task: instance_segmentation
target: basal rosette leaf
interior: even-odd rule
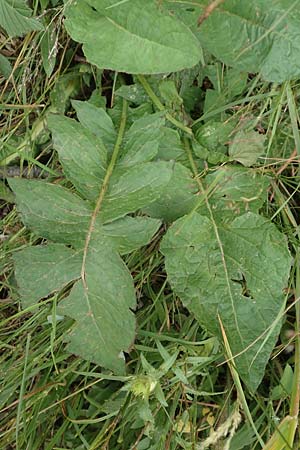
[[[148,243],[160,227],[160,221],[146,217],[126,217],[126,213],[132,213],[157,199],[170,178],[173,170],[173,163],[163,161],[147,162],[122,168],[122,151],[129,155],[132,147],[134,156],[145,147],[137,132],[137,143],[132,139],[121,145],[125,130],[126,104],[124,100],[121,124],[111,158],[98,135],[73,120],[53,115],[49,122],[55,144],[66,176],[80,194],[59,185],[37,180],[11,179],[9,183],[15,194],[17,207],[25,224],[39,236],[54,242],[17,252],[15,256],[16,276],[23,306],[27,307],[73,283],[70,295],[59,303],[62,312],[76,320],[68,337],[70,351],[84,358],[119,372],[124,369],[124,358],[121,353],[128,349],[134,338],[135,325],[133,312],[135,301],[133,281],[119,254],[126,254]],[[31,260],[34,267],[34,277],[42,283],[35,289]],[[103,115],[105,123],[103,130],[107,123],[107,117]]]
[[[83,50],[89,62],[103,68],[114,70],[121,72],[153,74],[178,71],[196,65],[202,57],[202,53],[199,41],[195,37],[187,26],[166,11],[153,0],[132,0],[124,2],[115,2],[115,0],[79,0],[68,4],[65,8],[65,14],[66,18],[65,25],[72,38],[77,41],[83,43]]]
[[[222,335],[219,325],[218,315],[223,324],[235,361],[238,372],[251,391],[255,391],[263,376],[265,367],[277,339],[280,328],[280,318],[284,310],[285,298],[284,290],[288,284],[291,259],[285,237],[277,230],[275,226],[262,217],[252,213],[248,213],[236,218],[231,224],[218,226],[218,236],[216,236],[215,227],[209,218],[194,213],[176,221],[163,239],[161,250],[165,257],[165,262],[169,280],[175,292],[203,326],[222,340]]]

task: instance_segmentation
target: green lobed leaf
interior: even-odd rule
[[[200,44],[187,26],[166,11],[153,0],[133,0],[122,2],[115,2],[115,0],[79,0],[65,7],[66,20],[65,25],[72,38],[77,41],[83,43],[83,50],[88,60],[99,67],[123,72],[152,74],[177,71],[197,64],[202,56]]]
[[[238,372],[250,390],[255,391],[262,379],[265,367],[277,339],[280,327],[279,315],[283,312],[285,299],[284,290],[287,286],[291,260],[285,237],[277,230],[275,226],[256,214],[248,213],[236,218],[230,225],[218,226],[218,237],[211,220],[197,213],[193,213],[176,221],[168,231],[162,242],[161,250],[165,256],[165,262],[169,280],[175,292],[203,326],[222,340],[218,317],[221,319],[233,354]]]
[[[67,337],[69,351],[112,370],[117,373],[123,373],[125,366],[125,361],[122,351],[127,351],[133,342],[135,334],[135,321],[134,316],[130,309],[135,308],[136,300],[133,282],[129,272],[121,258],[112,247],[110,242],[104,238],[100,240],[98,236],[91,239],[85,262],[85,279],[75,283],[69,296],[60,303],[58,312],[73,318],[76,322]]]
[[[75,251],[61,244],[50,244],[26,248],[14,254],[13,258],[15,266],[15,274],[18,284],[23,309],[38,302],[41,298],[45,297],[54,292],[60,290],[71,281],[80,278],[80,273],[82,261],[82,254]]]
[[[107,152],[101,140],[90,131],[74,120],[63,116],[53,115],[49,115],[47,121],[53,136],[54,147],[57,151],[66,176],[73,184],[79,193],[88,200],[95,201],[98,196],[106,170],[106,164]]]
[[[158,198],[172,175],[173,163],[162,161],[139,163],[153,157],[156,153],[142,157],[146,142],[142,138],[143,132],[155,145],[164,122],[158,114],[133,125],[124,140],[124,135],[127,104],[124,100],[120,128],[110,161],[106,167],[106,151],[100,138],[90,130],[72,119],[52,115],[49,121],[55,145],[65,172],[83,198],[65,187],[37,180],[10,179],[9,183],[16,197],[17,208],[21,213],[24,223],[38,235],[58,243],[26,250],[16,255],[16,276],[23,306],[29,306],[47,295],[60,290],[71,282],[75,283],[68,298],[62,301],[61,311],[75,320],[69,339],[69,350],[87,359],[118,372],[124,371],[124,359],[122,352],[128,349],[133,340],[135,331],[134,318],[132,311],[135,305],[134,286],[130,275],[119,255],[128,253],[149,242],[160,226],[160,221],[144,217],[124,217],[128,212],[133,212]],[[121,166],[123,156],[132,156],[127,161],[130,167]],[[38,288],[33,284],[41,279]],[[34,271],[29,263],[33,259]],[[64,247],[61,243],[72,247]]]
[[[298,77],[300,72],[300,0],[274,0],[271,8],[268,0],[255,0],[251,2],[247,0],[227,0],[218,6],[201,25],[199,35],[202,46],[223,62],[228,65],[245,72],[260,72],[265,80],[276,82],[281,82]]]

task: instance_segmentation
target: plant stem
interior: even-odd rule
[[[164,106],[160,100],[152,89],[150,85],[144,76],[140,75],[137,76],[137,77],[140,83],[143,87],[155,106],[156,106],[158,110],[165,112],[166,119],[176,126],[176,127],[180,129],[191,136],[193,135],[192,129],[186,126],[181,122],[174,118],[171,114],[167,112]]]
[[[92,215],[86,239],[84,248],[82,265],[81,270],[81,278],[83,282],[84,287],[87,288],[85,278],[85,267],[87,254],[89,245],[92,235],[97,216],[99,212],[105,196],[111,176],[113,172],[119,153],[121,145],[125,130],[127,117],[127,102],[124,98],[122,112],[119,129],[117,137],[110,162],[107,169],[100,192]]]

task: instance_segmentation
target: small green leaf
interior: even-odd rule
[[[170,128],[164,127],[162,131],[163,137],[160,142],[159,149],[157,155],[157,159],[168,160],[181,161],[186,158],[186,154],[179,135],[178,131]]]
[[[47,76],[50,77],[54,69],[56,61],[56,55],[58,50],[57,47],[57,38],[55,28],[51,23],[47,28],[42,37],[40,45],[43,64],[43,66]]]
[[[74,251],[61,244],[50,244],[26,248],[14,254],[15,272],[23,309],[36,303],[42,298],[56,291],[60,290],[70,282],[80,277],[82,254]]]
[[[124,2],[115,2],[115,0],[79,0],[65,7],[66,19],[65,23],[67,30],[73,39],[83,43],[83,50],[88,60],[99,67],[123,72],[151,74],[176,71],[193,66],[198,63],[202,55],[199,42],[188,28],[179,20],[165,11],[153,0],[132,0]]]
[[[80,193],[87,199],[93,201],[98,197],[99,193],[106,170],[106,164],[107,152],[101,140],[90,131],[73,119],[68,118],[56,115],[50,115],[48,118],[48,125],[53,135],[54,146],[58,153],[66,176],[73,184]]]
[[[10,203],[13,203],[15,200],[15,198],[13,194],[9,189],[4,182],[0,181],[0,199],[2,199]]]
[[[162,242],[161,250],[165,256],[166,266],[169,280],[175,292],[203,326],[222,340],[222,334],[219,327],[218,314],[222,322],[235,360],[238,372],[250,390],[255,391],[263,376],[265,367],[278,336],[281,323],[278,319],[283,311],[285,299],[284,291],[288,283],[291,259],[285,237],[277,230],[275,226],[256,214],[248,213],[235,219],[230,225],[218,226],[218,236],[211,220],[196,213],[179,219],[168,231]]]
[[[252,169],[248,169],[240,166],[225,165],[227,166],[220,167],[215,171],[207,176],[203,182],[204,188],[208,188],[218,180],[218,184],[209,198],[209,203],[213,214],[214,220],[218,223],[231,221],[237,217],[249,211],[257,213],[267,199],[267,191],[270,181],[268,177]],[[205,204],[202,204],[198,210],[199,213],[210,217],[210,214]]]
[[[124,372],[125,360],[122,352],[127,350],[133,342],[135,335],[135,321],[134,316],[130,309],[134,308],[136,303],[134,287],[130,273],[116,251],[112,249],[110,242],[103,238],[93,237],[90,243],[85,264],[85,278],[74,285],[69,296],[61,302],[58,310],[59,314],[67,315],[76,321],[74,326],[69,333],[67,337],[69,351],[81,356],[85,359],[101,365],[118,373]]]
[[[265,136],[254,131],[245,131],[241,130],[234,137],[229,147],[229,155],[231,159],[239,162],[245,166],[249,167],[253,165],[257,162],[258,157],[264,153],[264,146]]]
[[[11,37],[20,36],[31,31],[37,30],[41,30],[43,28],[40,22],[33,18],[27,16],[31,14],[31,11],[28,7],[25,0],[20,0],[16,1],[10,0],[0,0],[0,25],[7,33]]]
[[[163,132],[163,126],[165,121],[161,113],[155,113],[157,114],[148,115],[137,120],[131,127],[126,134],[124,139],[125,144],[118,166],[121,167],[130,167],[142,163],[150,161],[157,155],[160,143],[164,137]]]

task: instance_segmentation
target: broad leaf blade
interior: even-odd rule
[[[209,198],[209,203],[213,212],[214,220],[218,223],[230,222],[237,217],[249,211],[257,213],[267,199],[267,191],[270,181],[268,177],[254,170],[236,166],[227,165],[223,167],[220,167],[214,172],[205,178],[203,184],[205,189],[209,189],[209,186],[214,185],[217,180],[219,180],[215,189]],[[203,202],[198,210],[198,213],[211,217],[206,205]]]
[[[136,302],[133,282],[129,272],[122,260],[112,248],[110,242],[105,239],[91,238],[85,265],[85,279],[77,282],[74,286],[69,296],[61,302],[59,312],[73,318],[76,322],[67,339],[69,342],[68,347],[69,351],[112,370],[117,373],[124,372],[124,357],[122,352],[128,350],[134,339],[135,333],[135,321],[134,316],[130,309],[134,309]]]
[[[241,130],[234,137],[229,147],[229,155],[232,159],[237,161],[247,167],[254,165],[257,161],[258,157],[264,153],[264,148],[265,136],[254,131],[245,131]]]
[[[166,186],[170,179],[173,168],[173,163],[161,161],[159,162],[151,162],[137,165],[125,171],[122,176],[117,176],[116,179],[112,179],[112,183],[104,200],[102,208],[100,212],[100,216],[103,222],[108,222],[121,217],[129,213],[146,206],[158,198],[161,194],[162,189]]]
[[[162,113],[156,113],[141,118],[134,122],[134,123],[128,131],[124,139],[125,140],[125,144],[119,164],[120,167],[129,167],[146,162],[150,161],[157,155],[160,143],[164,137],[163,130],[163,126],[165,121],[161,114]]]
[[[76,248],[82,249],[85,239],[93,209],[90,204],[68,190],[58,185],[35,180],[19,179],[15,178],[8,181],[16,196],[17,209],[21,213],[24,224],[30,228],[38,235],[59,243],[71,244]]]
[[[16,253],[13,258],[15,265],[15,273],[23,308],[28,307],[36,303],[42,298],[52,293],[61,289],[70,282],[80,277],[82,255],[61,244],[50,244],[41,246],[29,247]]]
[[[264,370],[279,333],[280,323],[277,319],[284,308],[284,290],[287,286],[291,261],[285,238],[274,226],[258,215],[249,213],[235,219],[232,224],[225,227],[219,227],[219,237],[222,244],[222,250],[216,236],[214,226],[209,219],[195,213],[192,215],[178,220],[168,231],[163,241],[161,249],[166,258],[166,268],[171,285],[189,310],[194,313],[199,322],[211,332],[222,338],[218,323],[218,313],[222,321],[233,353],[239,374],[251,390],[255,391],[263,376]]]
[[[154,0],[133,0],[117,3],[113,0],[80,0],[66,7],[66,27],[71,36],[75,40],[83,43],[84,52],[88,60],[99,67],[123,72],[152,74],[177,71],[197,64],[202,57],[201,48],[199,42],[187,27],[183,23],[160,8]]]
[[[162,191],[161,195],[158,200],[157,200],[145,208],[144,211],[152,217],[160,218],[168,222],[171,222],[192,211],[199,201],[197,194],[199,188],[196,182],[192,177],[191,171],[179,163],[174,163],[174,170],[171,178],[168,184]]]
[[[152,219],[148,217],[135,217],[133,218],[128,216],[104,225],[102,229],[105,236],[109,238],[113,245],[120,254],[127,254],[149,243],[151,239],[158,230],[161,224],[161,221],[156,219]]]
[[[272,3],[272,9],[269,1],[263,0],[255,0],[251,2],[247,0],[226,0],[203,22],[200,28],[200,40],[204,47],[224,63],[246,72],[261,72],[264,79],[275,82],[281,82],[295,78],[300,75],[300,17],[299,0],[277,0]]]
[[[61,116],[51,115],[48,119],[48,125],[52,133],[54,146],[58,153],[66,176],[73,184],[76,187],[77,191],[90,201],[95,201],[98,196],[106,170],[106,166],[107,152],[101,140],[90,131],[74,120]]]

